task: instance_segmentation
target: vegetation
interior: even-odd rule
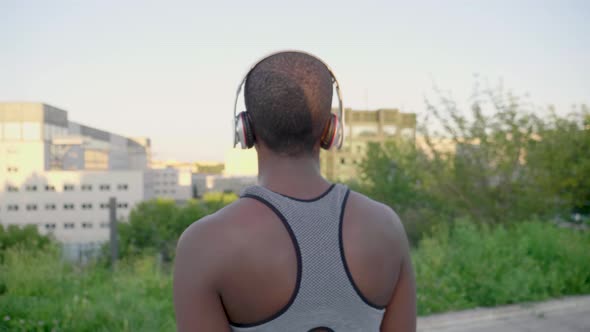
[[[401,215],[413,245],[412,253],[418,288],[418,313],[422,315],[445,311],[539,300],[567,295],[590,294],[590,231],[563,227],[563,222],[588,222],[590,211],[590,117],[587,107],[581,107],[568,116],[559,116],[550,111],[543,117],[538,116],[521,100],[509,94],[489,91],[475,94],[470,114],[461,113],[453,101],[441,95],[437,103],[427,102],[429,128],[423,127],[418,131],[425,142],[421,145],[401,140],[370,146],[365,159],[359,167],[362,175],[355,188],[391,206]],[[83,266],[62,261],[58,244],[38,234],[36,228],[0,227],[0,331],[175,331],[172,297],[172,277],[168,267],[173,262],[176,243],[181,233],[190,223],[216,211],[237,198],[234,194],[208,194],[179,207],[174,201],[156,200],[141,203],[132,210],[128,222],[119,224],[120,260],[114,269],[108,265],[108,256]]]
[[[417,244],[421,236],[440,223],[448,223],[459,218],[467,217],[477,223],[497,225],[536,217],[548,220],[568,220],[573,213],[590,216],[590,130],[588,126],[590,113],[587,107],[575,108],[570,115],[561,117],[551,110],[541,118],[542,110],[531,110],[527,103],[501,91],[488,91],[476,94],[469,113],[459,111],[455,103],[442,95],[436,104],[427,102],[428,112],[423,122],[430,125],[418,128],[418,139],[422,144],[400,140],[370,146],[365,159],[360,166],[362,177],[359,189],[370,196],[391,206],[401,215],[413,243]]]
[[[580,232],[539,221],[532,221],[497,227],[479,226],[463,219],[451,227],[443,225],[431,236],[425,236],[420,245],[413,253],[418,289],[418,311],[420,315],[452,310],[538,300],[565,295],[590,293],[590,249],[590,232]],[[169,272],[161,272],[153,255],[121,260],[115,272],[103,266],[94,264],[80,267],[61,261],[57,248],[53,245],[41,251],[16,246],[3,251],[6,260],[0,265],[0,282],[6,286],[0,297],[0,331],[175,331],[175,325],[172,300],[172,278]]]
[[[234,194],[216,193],[208,193],[200,200],[191,200],[183,206],[177,206],[173,200],[158,199],[142,202],[131,211],[128,222],[118,224],[120,251],[120,257],[133,257],[158,253],[164,262],[172,262],[177,241],[181,233],[192,223],[230,203],[238,197]],[[108,243],[104,249],[105,253],[109,245]]]

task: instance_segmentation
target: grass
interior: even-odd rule
[[[517,223],[507,227],[480,227],[465,221],[460,221],[454,227],[438,229],[434,235],[423,240],[413,256],[418,288],[418,312],[422,315],[445,311],[465,309],[482,306],[493,306],[530,301],[536,301],[560,296],[590,293],[590,233],[557,227],[551,224],[537,221]]]
[[[57,251],[31,253],[24,250],[12,249],[5,252],[5,261],[0,272],[0,281],[6,285],[6,293],[0,296],[0,331],[168,331],[175,331],[175,325],[171,298],[172,290],[170,274],[160,274],[155,267],[154,260],[147,258],[139,259],[133,262],[122,262],[115,273],[97,265],[77,269],[72,265],[60,263]]]
[[[453,310],[539,300],[566,295],[590,293],[590,233],[558,228],[550,224],[537,221],[520,223],[507,227],[487,228],[461,220],[452,227],[441,228],[423,240],[413,253],[418,289],[418,310],[420,315]],[[3,252],[3,261],[0,265],[0,331],[175,331],[172,297],[172,281],[169,273],[161,273],[152,258],[148,257],[120,263],[114,273],[99,265],[92,265],[81,268],[60,262],[57,249],[39,251],[11,248]]]

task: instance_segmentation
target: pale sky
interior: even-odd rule
[[[149,136],[152,140],[155,158],[190,161],[221,160],[232,142],[232,110],[236,87],[246,71],[260,56],[280,49],[301,49],[317,55],[332,67],[342,86],[345,106],[359,109],[396,108],[409,112],[423,113],[425,95],[431,94],[433,84],[452,92],[458,102],[465,102],[472,90],[475,74],[492,82],[502,81],[505,87],[519,94],[527,94],[536,105],[554,104],[564,114],[573,103],[590,103],[590,1],[412,1],[288,1],[46,1],[0,0],[0,101],[39,101],[67,110],[71,120],[127,136]]]

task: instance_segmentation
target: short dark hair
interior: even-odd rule
[[[279,154],[290,156],[295,156],[312,152],[315,145],[319,142],[324,128],[329,119],[333,92],[332,77],[329,70],[323,62],[308,54],[297,52],[282,52],[271,56],[258,63],[249,73],[246,79],[244,98],[256,140],[261,141],[273,151]]]

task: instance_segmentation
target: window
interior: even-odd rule
[[[35,204],[27,204],[26,206],[26,210],[29,211],[36,211],[37,209],[37,205]]]
[[[128,203],[121,203],[117,204],[117,207],[120,208],[128,208]]]
[[[14,167],[8,166],[7,168],[7,172],[10,173],[14,173],[18,172],[18,168],[13,166]]]
[[[345,164],[345,158],[341,158],[340,161],[341,164]]]
[[[19,206],[15,204],[11,204],[13,205],[7,205],[7,211],[17,211],[19,210]]]
[[[5,122],[4,125],[4,138],[8,140],[19,140],[22,138],[21,129],[21,123],[19,122]]]
[[[75,228],[75,224],[73,223],[65,223],[64,226],[65,229],[73,229]]]
[[[63,206],[64,210],[73,210],[74,208],[74,204],[68,203],[69,204],[64,204]]]
[[[117,189],[121,191],[125,191],[128,190],[128,185],[126,184],[118,184]]]
[[[92,189],[92,185],[88,185],[89,184],[85,185],[81,185],[81,190],[84,191],[91,191]]]
[[[22,138],[25,140],[40,140],[41,138],[41,124],[36,122],[23,122],[22,125]]]
[[[55,186],[53,185],[46,185],[45,188],[46,191],[55,191]]]
[[[27,185],[26,187],[26,191],[37,191],[37,186],[35,185]]]
[[[56,204],[51,203],[47,203],[45,206],[45,209],[48,210],[55,210],[56,208]]]
[[[415,134],[415,132],[413,128],[403,128],[400,133],[401,133],[402,138],[409,139],[410,139],[414,138]]]
[[[383,127],[383,131],[386,136],[395,136],[397,133],[397,126],[393,125],[386,125]]]
[[[91,229],[93,225],[91,224],[93,223],[87,222],[83,222],[82,224],[82,228],[87,229]]]
[[[101,209],[108,209],[109,207],[109,203],[101,203],[100,206]]]
[[[74,185],[72,185],[66,184],[68,185],[64,185],[63,189],[65,190],[63,191],[73,191],[74,189]]]
[[[10,185],[7,186],[7,191],[10,192],[18,192],[18,187]]]
[[[108,222],[101,222],[100,224],[100,228],[110,228],[110,223]]]
[[[49,231],[51,231],[55,229],[56,228],[56,224],[54,223],[46,223],[45,225],[45,229]]]
[[[92,204],[90,203],[83,203],[82,205],[82,209],[86,210],[91,209],[92,209]]]
[[[100,184],[100,190],[103,191],[109,191],[110,189],[110,185],[106,184],[102,184],[101,186]]]

